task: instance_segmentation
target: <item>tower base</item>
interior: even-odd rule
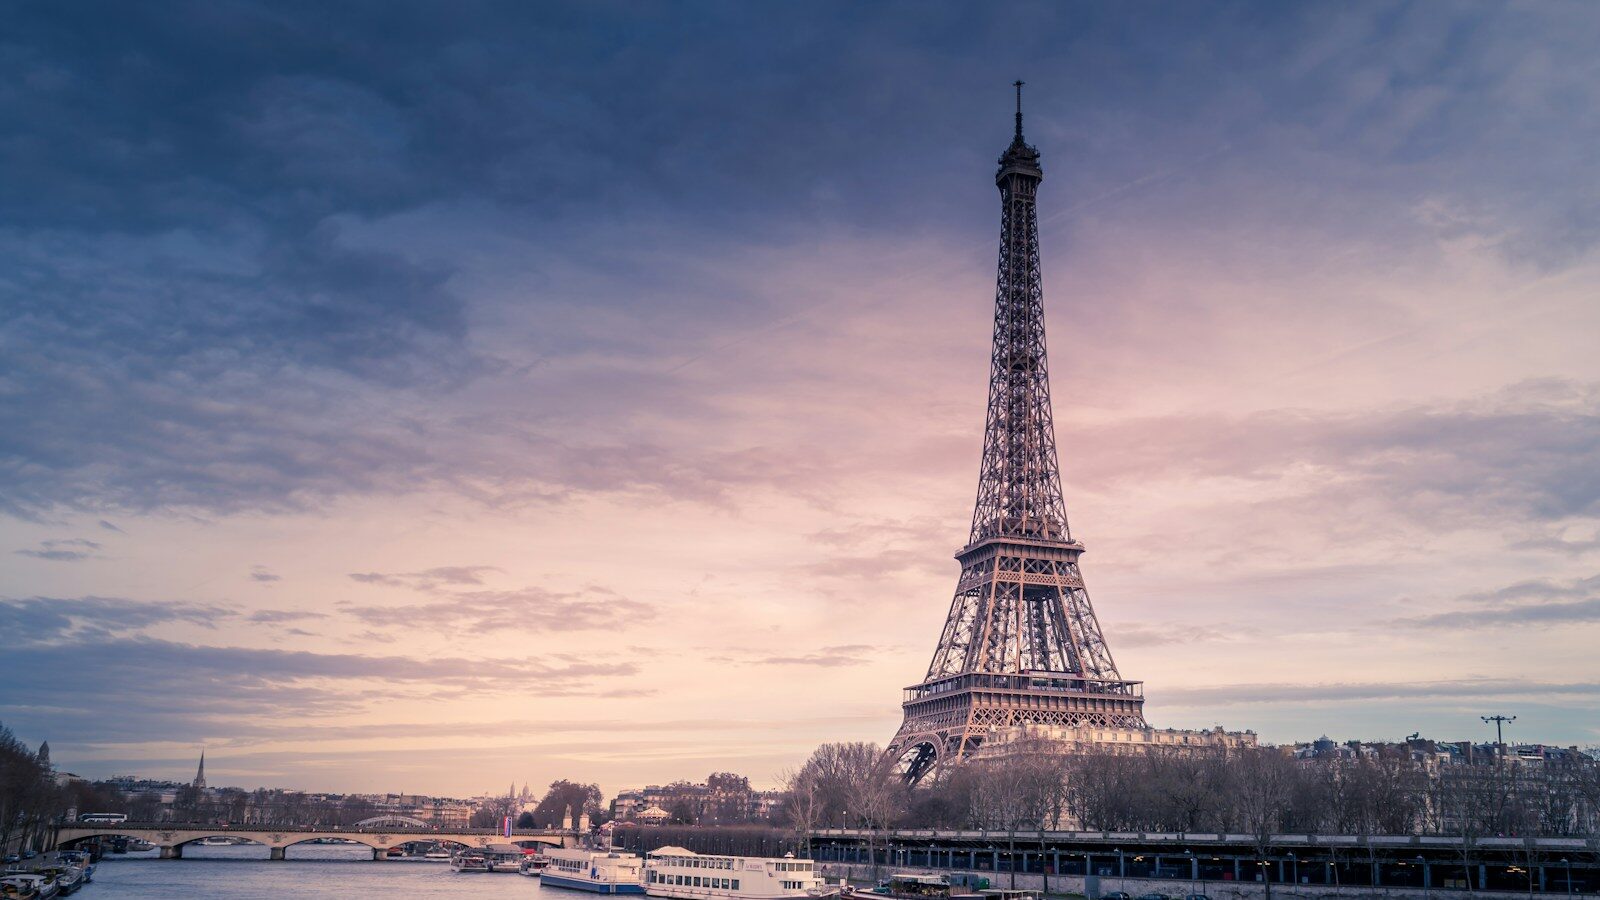
[[[1032,726],[1078,729],[1087,728],[1144,729],[1142,682],[1085,678],[1074,673],[1034,672],[1023,674],[968,673],[932,680],[907,689],[904,721],[885,754],[897,762],[901,776],[910,784],[918,783],[944,763],[964,759],[975,753],[992,735],[1004,729]]]

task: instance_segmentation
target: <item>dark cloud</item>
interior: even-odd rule
[[[462,10],[407,3],[386,5],[377,31],[371,7],[237,2],[94,8],[29,3],[8,18],[0,65],[0,118],[20,125],[1,147],[0,305],[9,313],[0,324],[0,512],[39,519],[55,509],[221,511],[299,508],[339,496],[452,485],[486,498],[562,499],[575,491],[633,491],[726,504],[730,485],[766,482],[809,488],[816,455],[737,446],[699,455],[638,440],[593,440],[566,451],[545,439],[482,455],[441,449],[462,392],[496,374],[542,372],[525,418],[627,419],[666,392],[685,407],[697,393],[663,363],[712,354],[726,328],[748,333],[794,317],[766,292],[728,281],[725,262],[830,234],[930,234],[989,243],[988,222],[969,213],[993,191],[981,178],[1008,126],[1006,84],[1022,67],[1032,86],[1029,127],[1050,148],[1051,189],[1083,198],[1206,158],[1209,179],[1166,190],[1162,208],[1130,207],[1131,214],[1209,226],[1219,217],[1303,221],[1322,247],[1344,235],[1426,244],[1475,217],[1441,216],[1400,234],[1424,200],[1482,207],[1496,252],[1542,270],[1582,257],[1600,238],[1588,148],[1598,142],[1592,118],[1572,114],[1593,92],[1594,23],[1578,9],[1195,6],[1154,16],[1112,7],[982,9],[966,6],[717,7],[692,18],[628,6],[489,4]],[[504,331],[520,335],[504,360],[488,347]],[[577,307],[596,325],[572,329],[558,315]],[[639,322],[656,345],[603,323]],[[516,277],[495,280],[510,258]]]
[[[638,668],[626,662],[547,661],[530,659],[381,656],[198,645],[142,638],[26,644],[7,648],[9,675],[0,694],[0,714],[21,730],[83,744],[225,738],[243,721],[310,721],[322,716],[352,714],[376,703],[502,692],[520,693],[527,684],[539,684],[541,693],[604,692],[608,679],[633,677]]]
[[[236,617],[235,611],[218,606],[177,602],[146,602],[119,598],[90,596],[73,598],[33,597],[0,599],[0,633],[5,633],[11,647],[53,647],[74,642],[127,637],[149,628],[183,623],[211,628]]]
[[[102,529],[124,534],[126,533],[123,529],[112,523],[106,520],[102,519],[98,520],[98,524]]]
[[[281,581],[281,577],[262,566],[254,566],[249,574],[249,578],[253,581],[260,583],[273,583]]]

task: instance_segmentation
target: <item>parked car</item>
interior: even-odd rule
[[[1184,895],[1183,900],[1211,900],[1208,896],[1204,894],[1195,893],[1193,894]]]
[[[1173,900],[1166,895],[1159,892],[1150,892],[1139,896],[1136,900]]]
[[[1100,895],[1102,900],[1134,900],[1127,892],[1121,891],[1116,891]]]

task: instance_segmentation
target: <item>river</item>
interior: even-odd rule
[[[541,887],[538,879],[511,874],[453,873],[446,862],[394,860],[372,861],[370,849],[364,846],[307,844],[288,848],[285,861],[268,861],[268,847],[256,845],[206,847],[186,845],[182,860],[158,860],[155,853],[107,854],[95,867],[94,882],[75,894],[73,900],[174,900],[179,897],[209,900],[298,900],[302,898],[432,898],[516,898],[544,894],[543,900],[578,900],[588,894]]]

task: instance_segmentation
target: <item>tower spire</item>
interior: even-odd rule
[[[1141,684],[1122,679],[1106,645],[1077,564],[1084,547],[1071,536],[1064,505],[1050,399],[1038,233],[1037,190],[1043,178],[1038,151],[1022,139],[1019,79],[1014,140],[1000,158],[996,181],[1002,204],[990,378],[979,482],[968,544],[956,555],[962,569],[946,622],[923,682],[907,689],[904,724],[888,747],[908,782],[918,781],[943,761],[963,758],[988,739],[993,729],[1011,726],[1144,727]]]
[[[200,790],[205,790],[207,787],[205,772],[205,751],[202,749],[196,776],[193,782],[193,787]]]
[[[1020,79],[1014,82],[1016,93],[1015,133],[1014,142],[1019,143],[1023,142],[1022,119],[1022,88],[1025,83]]]

